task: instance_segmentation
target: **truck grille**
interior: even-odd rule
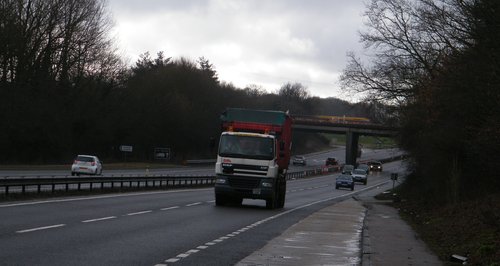
[[[234,175],[247,176],[265,176],[267,175],[268,167],[264,166],[245,165],[241,164],[237,164],[233,165],[229,168],[223,167],[225,173],[229,173]]]
[[[229,179],[229,183],[231,187],[243,189],[249,189],[258,188],[260,185],[260,179],[251,178],[239,177],[231,176],[233,177],[227,178]]]

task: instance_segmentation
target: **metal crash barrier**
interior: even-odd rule
[[[78,177],[66,176],[38,177],[34,176],[14,177],[6,177],[0,178],[0,196],[6,197],[11,194],[44,193],[66,192],[73,191],[118,190],[149,189],[157,188],[160,189],[214,186],[216,178],[215,175],[193,176],[149,175],[145,176],[90,176]],[[322,166],[324,167],[292,172],[287,173],[287,180],[297,179],[334,173],[340,170],[340,166]],[[404,155],[381,159],[380,162],[389,162],[404,159]]]

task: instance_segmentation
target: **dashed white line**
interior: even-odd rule
[[[199,205],[203,202],[194,202],[196,203],[187,204],[186,207],[191,207],[192,206]]]
[[[174,258],[172,258],[164,261],[167,263],[174,263],[180,260],[181,259]]]
[[[131,213],[126,214],[126,216],[131,216],[144,214],[153,212],[151,211],[153,210],[146,210],[148,211],[143,211]]]
[[[101,221],[112,219],[118,218],[115,216],[108,216],[110,217],[105,217],[101,218],[91,219],[82,221],[82,223],[87,223]]]
[[[81,201],[110,198],[123,197],[129,197],[146,195],[165,194],[175,193],[196,192],[208,190],[213,190],[213,188],[208,188],[206,189],[186,189],[167,191],[146,192],[138,193],[130,193],[114,195],[110,195],[90,197],[72,198],[68,199],[52,200],[40,201],[24,203],[18,203],[12,204],[0,205],[0,208],[11,207],[31,205],[54,203],[64,202]]]
[[[159,209],[163,211],[175,209],[179,208],[179,206],[172,206],[174,207],[170,207]]]
[[[56,225],[47,226],[28,229],[16,231],[16,233],[24,233],[36,231],[48,229],[56,228],[65,226],[65,224],[58,224]]]

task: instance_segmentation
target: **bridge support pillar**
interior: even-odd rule
[[[354,165],[355,167],[358,151],[358,147],[359,135],[358,133],[354,133],[350,130],[349,129],[346,133],[346,159],[345,157],[346,164]]]

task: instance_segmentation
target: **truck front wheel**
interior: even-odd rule
[[[275,209],[277,205],[276,195],[274,194],[271,198],[266,200],[266,208],[269,209]]]
[[[285,203],[286,189],[286,180],[282,180],[281,184],[279,186],[277,208],[283,208]]]
[[[215,194],[215,202],[216,206],[224,206],[227,202],[227,198],[226,200],[225,196],[219,194]]]

